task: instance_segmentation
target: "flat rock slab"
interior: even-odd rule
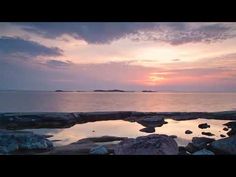
[[[0,130],[0,154],[27,154],[32,153],[49,151],[53,149],[53,144],[43,136],[41,135],[37,135],[31,132],[21,131],[14,131],[4,130]]]
[[[76,124],[80,124],[90,122],[109,120],[122,120],[134,122],[137,122],[144,119],[149,118],[154,116],[157,117],[172,119],[180,121],[181,120],[187,120],[201,118],[211,119],[230,120],[236,120],[236,111],[212,112],[213,113],[205,112],[145,112],[123,111],[113,111],[109,112],[88,112],[60,113],[56,112],[44,113],[0,113],[0,129],[11,129],[15,130],[20,129],[46,128],[68,128]],[[155,126],[160,126],[162,125],[161,121]],[[143,121],[145,125],[148,122]],[[154,121],[150,124],[155,124]],[[150,120],[148,124],[151,122]]]
[[[136,139],[132,138],[126,139],[122,141],[118,144],[115,147],[114,151],[115,155],[177,155],[178,153],[178,148],[177,144],[174,139],[166,135],[164,135],[152,134],[152,135],[137,137]]]
[[[77,118],[74,114],[70,113],[21,113],[22,114],[16,113],[12,113],[14,114],[0,114],[0,128],[5,129],[10,129],[14,130],[21,129],[43,128],[68,128],[76,124],[77,122]]]

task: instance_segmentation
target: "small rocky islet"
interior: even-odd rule
[[[201,137],[193,137],[191,142],[185,147],[181,146],[179,148],[175,140],[176,135],[169,136],[162,134],[153,134],[156,127],[160,127],[167,123],[164,118],[179,120],[183,120],[196,119],[202,117],[209,119],[228,120],[236,120],[236,112],[232,111],[209,113],[193,112],[195,113],[188,112],[184,113],[174,112],[164,112],[160,113],[146,112],[122,112],[116,111],[118,112],[91,112],[87,113],[83,112],[71,113],[0,113],[0,154],[4,155],[13,154],[31,154],[54,155],[72,155],[76,154],[93,155],[192,155],[207,155],[230,154],[236,154],[236,122],[232,121],[225,124],[224,131],[228,131],[227,134],[230,137],[225,137],[225,135],[221,134],[221,139],[217,140],[213,138]],[[28,131],[20,131],[26,129],[51,128],[69,128],[76,124],[81,124],[89,122],[101,121],[103,120],[123,120],[132,122],[136,122],[145,127],[139,131],[145,132],[150,134],[146,136],[140,136],[135,138],[107,136],[97,137],[92,137],[79,140],[77,142],[67,145],[58,147],[54,147],[52,141],[48,140],[51,136],[38,135]],[[199,129],[209,129],[211,126],[206,123],[198,125]],[[213,136],[212,132],[206,131],[208,132],[202,132],[203,135],[209,136]],[[187,134],[193,133],[191,130],[186,130]]]

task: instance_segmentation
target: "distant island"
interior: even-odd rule
[[[158,91],[148,90],[144,90],[141,92],[156,92]]]
[[[94,92],[135,92],[133,91],[128,91],[116,89],[112,90],[94,90]]]
[[[97,89],[92,91],[93,92],[156,92],[158,91],[149,90],[135,91],[122,90],[118,89],[106,90],[101,89]],[[74,91],[70,91],[60,90],[56,90],[53,92],[89,92],[87,91],[80,90]]]

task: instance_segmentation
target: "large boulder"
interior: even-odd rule
[[[115,146],[114,151],[115,155],[177,155],[178,153],[178,148],[177,144],[174,139],[166,135],[158,134],[150,134],[152,135],[136,137],[136,139],[132,138],[125,139]]]
[[[166,122],[165,122],[163,117],[155,116],[151,116],[149,117],[145,117],[141,119],[137,120],[138,123],[146,127],[161,127],[162,125],[168,123]]]
[[[47,139],[43,136],[41,135],[37,135],[31,132],[21,131],[14,131],[0,130],[0,154],[25,154],[37,152],[42,152],[49,151],[53,149],[53,145],[52,142]]]
[[[226,138],[214,141],[213,143],[212,141],[210,148],[211,148],[213,152],[214,151],[220,154],[236,154],[236,135],[233,135],[233,136]]]
[[[193,137],[192,140],[192,142],[190,143],[185,147],[188,152],[193,153],[207,147],[211,142],[215,141],[216,140],[212,138],[202,137]]]

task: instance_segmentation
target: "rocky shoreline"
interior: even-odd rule
[[[236,111],[212,112],[213,113],[205,112],[143,112],[121,111],[116,111],[114,112],[85,112],[63,113],[0,113],[0,154],[33,154],[56,155],[75,155],[79,154],[83,155],[87,154],[96,155],[176,155],[203,155],[236,154],[236,122],[232,121],[225,124],[227,130],[231,130],[227,133],[229,137],[222,137],[222,139],[216,140],[212,138],[200,137],[193,137],[192,142],[185,147],[179,147],[175,141],[176,136],[169,136],[162,134],[153,134],[155,131],[155,127],[160,127],[167,123],[164,119],[173,119],[178,121],[202,118],[208,119],[229,120],[236,120]],[[76,142],[65,146],[57,147],[53,147],[53,143],[46,136],[34,134],[33,132],[19,131],[25,129],[54,128],[69,128],[76,124],[80,124],[107,120],[121,120],[140,123],[144,127],[141,131],[152,134],[135,138],[106,136],[100,137],[92,137],[79,140]],[[207,124],[199,124],[199,128],[204,129],[211,127]],[[212,136],[211,132],[203,132],[203,135]],[[185,134],[190,134],[192,130],[187,130]]]

